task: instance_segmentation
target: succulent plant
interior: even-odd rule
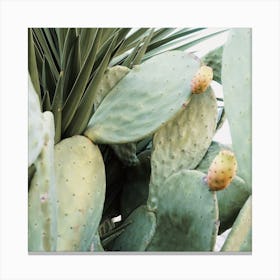
[[[251,194],[250,129],[250,55],[250,29],[234,29],[230,31],[228,42],[223,46],[222,65],[222,82],[224,86],[224,108],[230,124],[233,142],[232,147],[226,147],[237,158],[238,170],[226,177],[232,177],[216,193],[216,186],[210,190],[205,178],[211,179],[208,170],[212,161],[225,147],[212,139],[221,123],[218,114],[218,100],[210,82],[213,75],[212,66],[187,50],[191,47],[226,30],[215,30],[206,36],[203,32],[204,28],[138,28],[30,28],[28,33],[29,107],[29,191],[29,252],[77,252],[139,251],[213,251],[218,233],[232,227],[232,231],[222,250],[251,251],[251,227],[243,221],[250,221],[249,198]],[[238,40],[243,40],[245,48],[238,47]],[[244,124],[244,130],[240,129],[237,122]],[[247,140],[241,145],[240,136]],[[113,221],[119,215],[120,221]],[[243,234],[238,235],[239,228]]]

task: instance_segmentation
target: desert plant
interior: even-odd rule
[[[30,81],[29,90],[32,94],[29,107],[29,172],[30,176],[29,197],[29,251],[107,251],[111,250],[138,251],[213,251],[218,232],[239,225],[235,220],[240,210],[251,193],[250,141],[240,148],[240,137],[250,138],[250,112],[246,112],[250,105],[251,88],[248,84],[250,80],[250,29],[234,29],[230,31],[229,40],[223,48],[222,65],[222,80],[225,97],[225,111],[232,129],[233,147],[226,148],[238,161],[237,177],[234,171],[226,186],[214,190],[208,187],[206,175],[213,159],[225,147],[212,141],[219,123],[217,99],[211,86],[212,70],[193,54],[188,52],[188,48],[226,30],[220,30],[205,35],[202,28],[175,29],[171,28],[142,28],[138,29],[122,28],[32,28],[28,30],[29,46],[29,67]],[[245,100],[242,106],[236,108],[241,89]],[[236,122],[245,122],[246,130],[241,133]],[[116,224],[110,220],[120,214],[123,219]],[[243,249],[250,250],[248,233],[244,238],[248,240]],[[245,40],[242,49],[238,48],[237,40]],[[245,69],[247,75],[243,77],[238,68]],[[237,84],[240,89],[237,93],[231,89]],[[44,114],[50,117],[45,125]],[[240,250],[240,241],[237,246],[231,250]],[[244,120],[240,119],[240,113],[236,111],[240,109]]]

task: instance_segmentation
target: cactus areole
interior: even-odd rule
[[[235,156],[231,151],[227,150],[222,150],[214,159],[209,168],[206,180],[210,190],[214,191],[218,191],[223,189],[227,187],[231,182],[232,181],[236,174],[237,168],[237,162]]]

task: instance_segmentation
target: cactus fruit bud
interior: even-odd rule
[[[208,173],[206,179],[206,181],[211,191],[218,191],[223,189],[227,187],[231,182],[232,181],[236,174],[237,166],[237,162],[235,156],[231,151],[227,150],[222,150],[214,159],[209,168]]]
[[[213,71],[211,67],[203,65],[200,68],[193,78],[191,82],[191,87],[192,93],[197,94],[204,93],[209,86],[213,78]]]

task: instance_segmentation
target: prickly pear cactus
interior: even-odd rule
[[[209,86],[213,78],[213,71],[211,67],[203,65],[200,68],[193,78],[191,82],[191,87],[193,95],[194,94],[200,94],[206,91],[206,90]]]
[[[222,251],[235,252],[246,251],[244,252],[252,251],[252,197],[250,196],[247,200],[240,212],[234,223],[230,233],[227,238],[222,248]]]
[[[32,162],[33,164],[41,151],[44,143],[44,132],[43,134],[44,125],[43,114],[42,114],[39,100],[38,95],[35,91],[34,87],[31,80],[29,75],[28,82],[28,92],[29,96],[28,97],[28,166],[31,166]]]
[[[136,154],[136,143],[127,143],[125,144],[114,144],[110,145],[112,149],[113,149],[115,153],[125,166],[134,166],[138,164],[139,162],[139,160]]]
[[[237,168],[237,175],[233,179],[231,183],[225,189],[221,190],[216,193],[218,201],[219,209],[219,218],[220,222],[219,233],[221,233],[230,228],[234,222],[239,212],[250,195],[251,193],[251,187],[246,184],[242,178],[238,176],[240,171]],[[196,168],[198,170],[202,172],[207,174],[211,164],[214,160],[217,155],[223,150],[231,150],[231,147],[229,145],[225,145],[218,142],[213,141],[209,147],[207,152],[202,160]]]
[[[242,178],[235,176],[235,177],[227,188],[217,192],[217,196],[219,208],[219,218],[220,222],[219,233],[221,233],[226,230],[230,228],[233,224],[239,212],[247,200],[251,193],[251,188],[246,184]]]
[[[57,236],[56,219],[56,194],[55,181],[54,158],[54,123],[53,114],[50,112],[44,112],[43,117],[43,121],[44,127],[42,135],[43,135],[43,147],[39,156],[35,162],[36,172],[31,182],[31,185],[28,194],[28,248],[29,252],[37,252],[56,251],[56,240]]]
[[[251,29],[232,29],[227,43],[219,52],[219,58],[201,62],[197,57],[184,51],[175,50],[165,51],[159,45],[168,46],[166,34],[170,31],[172,40],[186,33],[192,33],[195,29],[177,31],[172,29],[150,30],[142,28],[131,34],[128,28],[92,29],[75,28],[65,29],[31,28],[29,32],[29,129],[29,225],[29,251],[45,251],[72,252],[136,251],[208,252],[214,250],[217,234],[233,227],[223,247],[222,251],[250,251],[252,247],[251,200],[251,88]],[[212,141],[214,136],[226,116],[229,121],[233,144],[231,149]],[[209,85],[216,74],[215,64],[220,70],[221,59],[225,109]],[[120,63],[133,69],[118,65]]]
[[[191,91],[190,82],[194,75],[200,67],[200,61],[191,55],[180,51],[169,51],[156,56],[133,68],[106,96],[90,120],[87,129],[84,134],[91,139],[95,143],[119,144],[137,141],[144,138],[149,135],[153,134],[157,129],[175,115],[182,106],[191,97]]]
[[[237,160],[240,171],[240,175],[250,187],[251,185],[251,175],[252,146],[251,109],[251,101],[252,97],[251,84],[251,29],[247,28],[233,28],[230,32],[226,43],[224,47],[223,55],[222,74],[222,78],[224,97],[224,104],[227,117],[229,122],[232,139],[233,145],[232,143],[233,150],[236,155]]]
[[[94,110],[96,111],[99,106],[108,93],[116,86],[125,75],[127,75],[130,70],[128,67],[117,65],[106,70],[98,86],[97,92],[94,98]],[[120,144],[110,145],[110,146],[118,157],[124,164],[128,166],[132,166],[138,163],[138,159],[136,155],[136,143],[126,143],[124,144]]]
[[[142,205],[133,211],[127,218],[125,222],[132,222],[127,227],[122,235],[121,235],[115,240],[113,248],[114,251],[145,251],[149,244],[155,232],[156,225],[156,221],[155,214],[148,210],[146,206]]]
[[[207,152],[196,168],[198,170],[204,173],[208,173],[208,170],[215,157],[218,155],[221,150],[227,150],[232,151],[232,149],[230,145],[226,145],[216,141],[212,141],[211,144],[208,149]],[[238,170],[237,171],[238,173]]]
[[[174,174],[167,179],[161,187],[161,191],[158,196],[158,206],[156,212],[156,219],[157,225],[155,233],[147,249],[149,251],[212,251],[214,247],[218,230],[218,206],[215,192],[209,192],[208,188],[204,181],[205,174],[194,170],[183,170]]]
[[[223,189],[227,187],[231,182],[235,176],[237,168],[237,164],[235,156],[231,151],[227,150],[223,150],[219,152],[219,153],[214,159],[209,168],[208,173],[206,179],[208,185],[210,189],[214,191],[218,191]]]
[[[184,169],[194,169],[202,159],[211,143],[216,128],[217,106],[215,97],[211,87],[206,92],[200,95],[193,95],[189,104],[184,108],[171,120],[164,126],[158,130],[154,137],[153,144],[153,148],[151,160],[151,178],[148,204],[151,208],[155,207],[153,200],[157,200],[158,191],[160,192],[162,183],[172,174]]]
[[[95,96],[94,97],[94,109],[97,110],[97,109],[103,100],[106,96],[116,85],[130,70],[128,67],[118,65],[107,69],[104,74],[98,86],[98,88]]]
[[[57,194],[57,251],[89,251],[92,240],[94,235],[97,230],[101,217],[105,195],[105,173],[103,160],[100,152],[97,146],[92,143],[89,139],[83,136],[78,135],[63,140],[55,146],[55,163]]]
[[[213,70],[213,80],[219,83],[221,83],[221,78],[222,60],[223,50],[223,46],[222,46],[220,47],[219,47],[210,52],[202,58],[203,63],[208,66],[210,66]]]
[[[139,154],[139,163],[135,166],[131,167],[126,170],[126,176],[123,184],[121,202],[121,213],[123,220],[136,208],[141,205],[145,205],[147,202],[149,191],[149,187],[151,168],[150,164],[151,156],[151,151],[147,150]]]

